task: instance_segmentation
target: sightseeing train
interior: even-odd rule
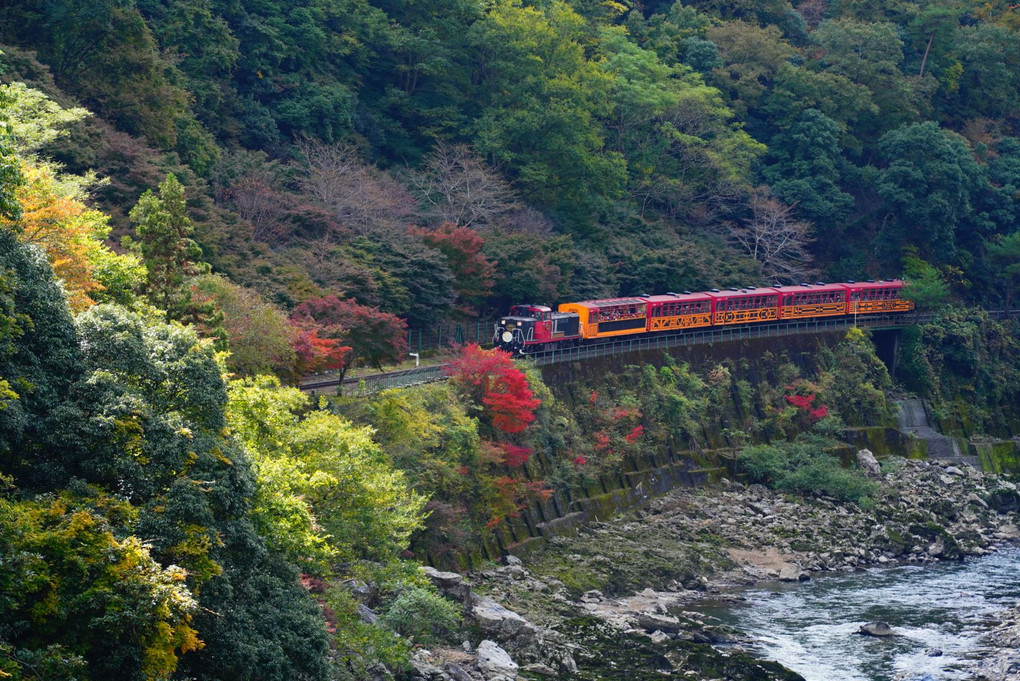
[[[566,344],[574,344],[597,339],[711,327],[852,315],[863,315],[906,312],[913,309],[913,303],[901,297],[902,280],[872,281],[865,282],[823,283],[707,291],[698,293],[684,292],[650,296],[635,296],[560,304],[556,312],[547,306],[532,304],[516,304],[496,325],[493,340],[494,346],[513,354],[525,354]]]

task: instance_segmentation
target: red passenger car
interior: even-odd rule
[[[780,319],[800,319],[842,315],[847,314],[849,284],[820,284],[806,284],[791,286],[774,287],[780,297]]]
[[[726,325],[761,322],[775,321],[779,319],[779,294],[774,288],[759,288],[749,287],[744,289],[732,289],[728,291],[722,291],[714,290],[705,294],[713,298],[713,325]]]
[[[901,312],[913,310],[913,302],[901,298],[903,284],[902,280],[891,279],[882,281],[854,282],[848,283],[849,295],[847,314],[863,314]]]

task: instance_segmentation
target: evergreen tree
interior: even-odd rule
[[[193,324],[205,330],[207,335],[217,338],[222,346],[226,344],[226,334],[222,326],[222,315],[217,311],[213,302],[196,300],[189,284],[189,277],[209,272],[209,265],[201,260],[202,250],[192,238],[194,227],[188,216],[183,187],[174,174],[170,173],[159,187],[158,195],[147,189],[130,212],[130,219],[136,226],[137,248],[147,267],[146,295],[155,306],[165,311],[167,321],[175,320]]]

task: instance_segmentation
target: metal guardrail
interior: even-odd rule
[[[640,351],[759,338],[773,338],[844,330],[858,325],[876,330],[896,329],[932,321],[936,313],[908,313],[865,315],[803,320],[794,320],[710,328],[698,331],[681,331],[606,340],[600,342],[530,353],[526,357],[537,365],[543,365],[582,360]],[[342,392],[346,395],[366,395],[386,389],[403,387],[444,380],[443,365],[431,366],[344,379]],[[301,389],[314,395],[336,387],[340,382],[335,378],[303,383]],[[1020,310],[1009,311],[998,310],[986,312],[992,319],[1000,320],[1020,316]]]

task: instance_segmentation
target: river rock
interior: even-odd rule
[[[885,621],[875,621],[864,624],[859,627],[858,634],[879,637],[895,636],[895,633]]]
[[[476,665],[486,681],[513,681],[518,678],[518,664],[514,662],[508,653],[493,641],[486,639],[479,643],[476,654]]]
[[[644,612],[639,612],[634,618],[638,626],[649,632],[659,631],[667,633],[677,633],[682,629],[682,625],[680,621],[677,617]]]
[[[780,581],[789,582],[796,582],[807,581],[811,579],[810,575],[806,571],[795,565],[787,565],[782,568],[779,575]]]
[[[874,455],[869,449],[861,449],[856,454],[857,465],[869,475],[877,477],[882,475],[881,467]]]

